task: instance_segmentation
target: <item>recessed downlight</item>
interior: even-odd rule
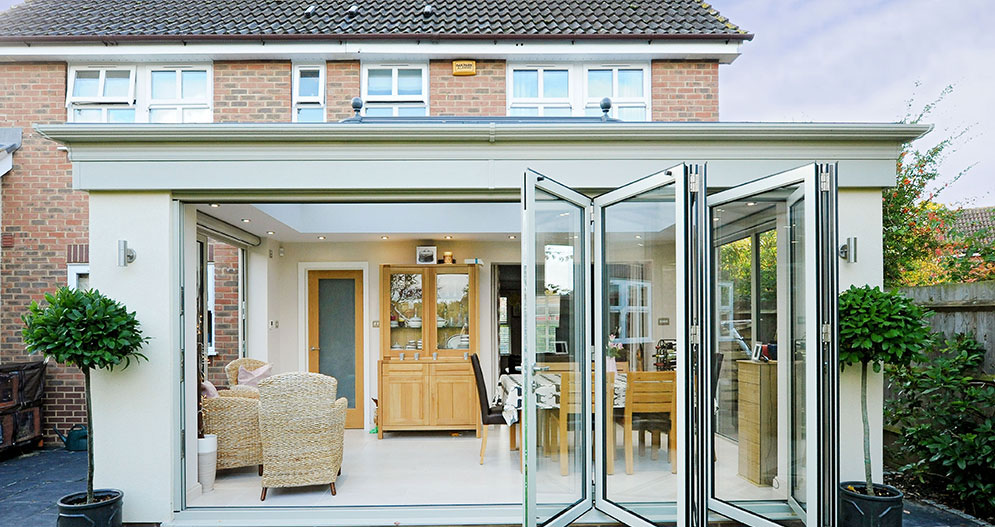
[[[269,235],[274,235],[276,234],[275,231],[269,230],[271,231],[266,231],[266,234]]]
[[[221,205],[218,203],[211,203],[210,206],[212,208],[219,208]]]
[[[251,221],[251,219],[247,218],[242,218],[241,221],[243,223],[250,223]]]
[[[754,202],[746,202],[746,206],[747,206],[751,207],[756,205],[758,203]]]
[[[326,236],[320,235],[317,238],[320,240],[325,240],[326,238]]]
[[[445,234],[444,239],[448,240],[452,240],[453,238],[453,236],[451,235],[446,235]]]
[[[509,235],[509,239],[513,239],[511,240],[517,239],[517,236],[515,235]]]
[[[379,238],[382,240],[388,240],[389,238],[389,236],[387,235],[383,235]]]

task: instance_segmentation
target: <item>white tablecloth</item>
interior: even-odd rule
[[[509,425],[518,421],[518,413],[523,407],[524,394],[522,384],[522,374],[507,374],[499,376],[498,387],[492,406],[502,406],[505,420]],[[559,408],[560,392],[560,379],[557,373],[541,373],[536,375],[537,386],[536,391],[537,409],[550,409]],[[626,384],[626,377],[625,373],[620,372],[615,374],[613,401],[613,407],[618,408],[624,408],[625,404]]]

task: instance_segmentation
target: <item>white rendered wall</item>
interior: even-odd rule
[[[135,364],[123,371],[96,371],[92,377],[95,484],[99,488],[111,487],[124,490],[124,522],[163,522],[171,519],[175,460],[179,458],[177,422],[180,416],[175,402],[179,377],[177,330],[178,281],[171,201],[168,193],[91,193],[89,203],[90,227],[90,269],[93,285],[105,294],[124,303],[128,309],[136,312],[144,333],[152,339],[143,351],[150,361]],[[117,266],[117,240],[126,240],[137,253],[137,261],[126,267]]]
[[[839,193],[839,226],[838,237],[841,245],[849,237],[858,237],[858,251],[856,264],[839,259],[839,291],[844,291],[851,285],[863,285],[880,286],[883,281],[883,255],[881,193],[880,189],[841,189]],[[863,458],[863,436],[860,407],[860,366],[846,368],[840,375],[840,481],[864,479]],[[875,481],[882,482],[883,375],[871,370],[868,379],[868,404],[870,421],[873,473]]]

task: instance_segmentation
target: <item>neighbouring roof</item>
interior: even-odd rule
[[[444,39],[488,38],[710,38],[747,40],[753,37],[700,0],[281,0],[29,0],[0,14],[0,40],[57,40],[132,39],[136,40],[264,37],[271,38],[414,37]]]
[[[10,154],[20,148],[22,139],[22,132],[21,128],[0,128],[0,152]]]
[[[960,210],[954,223],[955,230],[966,235],[972,235],[982,230],[986,231],[980,241],[991,244],[995,244],[995,207],[979,207]]]

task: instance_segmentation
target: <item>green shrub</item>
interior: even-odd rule
[[[901,454],[915,461],[904,466],[899,470],[915,477],[922,483],[936,485],[960,497],[966,508],[973,508],[972,514],[988,516],[995,514],[995,402],[995,386],[976,377],[984,361],[984,348],[970,336],[959,335],[947,340],[919,364],[889,368],[889,377],[894,397],[887,402],[885,414],[887,423],[902,428]]]

